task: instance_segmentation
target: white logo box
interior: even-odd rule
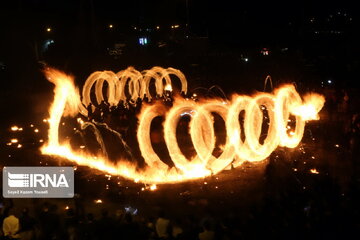
[[[74,195],[74,171],[73,167],[24,167],[11,167],[7,166],[3,168],[3,197],[6,198],[72,198]]]

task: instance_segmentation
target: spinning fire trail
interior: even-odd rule
[[[178,70],[171,68],[165,69],[158,67],[140,73],[131,67],[116,74],[110,71],[98,72],[93,73],[87,80],[82,91],[82,101],[79,91],[74,85],[72,78],[61,72],[51,69],[46,69],[46,77],[55,85],[54,94],[54,100],[50,108],[48,142],[41,150],[43,154],[53,155],[65,158],[77,164],[91,167],[111,174],[146,183],[164,183],[179,182],[204,177],[218,173],[230,166],[236,167],[241,165],[244,161],[261,161],[267,158],[278,146],[292,148],[296,147],[302,138],[306,121],[318,119],[318,114],[326,100],[320,94],[310,93],[301,98],[292,85],[287,85],[275,90],[274,94],[264,93],[259,93],[252,97],[239,95],[233,95],[229,103],[218,99],[206,100],[197,102],[179,97],[175,98],[173,106],[168,111],[161,101],[143,106],[138,118],[137,138],[142,156],[147,166],[141,169],[137,168],[136,164],[125,159],[121,159],[115,163],[108,160],[106,152],[98,156],[87,154],[83,151],[73,151],[68,143],[59,143],[59,126],[62,116],[74,117],[79,113],[87,117],[87,110],[84,106],[88,106],[91,101],[90,96],[91,88],[95,85],[96,100],[99,105],[104,98],[103,93],[103,84],[106,80],[108,85],[106,98],[111,106],[116,106],[120,101],[133,103],[136,99],[145,97],[151,98],[149,87],[151,80],[155,80],[156,91],[159,96],[172,89],[171,75],[175,75],[180,81],[182,86],[181,90],[186,94],[187,88],[187,83],[184,75]],[[170,167],[162,161],[153,149],[150,137],[150,126],[156,116],[164,116],[164,138],[174,167]],[[182,152],[177,142],[176,129],[182,114],[188,114],[191,118],[189,126],[189,131],[194,148],[197,154],[191,159],[187,159]],[[215,157],[213,153],[216,137],[212,112],[218,114],[225,122],[227,137],[220,156]],[[262,133],[265,111],[268,121],[268,129],[266,133]],[[241,112],[245,112],[243,129],[238,119]],[[80,118],[79,123],[82,129],[93,123],[85,123]],[[292,128],[289,124],[291,116],[296,119],[296,123]],[[102,142],[101,133],[95,131],[98,142]],[[266,139],[260,144],[260,138],[265,135]]]

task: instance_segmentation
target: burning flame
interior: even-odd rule
[[[111,106],[116,106],[121,101],[125,102],[129,100],[135,103],[138,98],[144,99],[145,95],[148,99],[152,98],[149,88],[150,80],[155,80],[156,95],[163,96],[164,90],[168,91],[172,91],[172,83],[170,75],[174,75],[179,78],[182,86],[181,91],[187,94],[187,82],[183,73],[177,69],[169,68],[165,69],[160,67],[153,67],[152,69],[141,72],[137,71],[132,67],[130,67],[125,70],[115,73],[111,71],[95,72],[89,76],[84,85],[82,93],[83,98],[82,103],[87,107],[91,102],[90,92],[94,84],[95,86],[96,100],[99,105],[103,99],[104,101],[103,91],[104,81],[108,83],[108,89],[107,100]],[[85,115],[87,114],[87,110],[80,104],[81,113]],[[164,87],[164,80],[166,84]]]
[[[67,142],[59,143],[59,126],[62,115],[75,117],[78,112],[85,114],[85,109],[80,100],[79,90],[75,87],[72,78],[56,70],[48,69],[45,74],[51,82],[55,84],[55,97],[50,109],[48,141],[41,149],[42,153],[63,157],[79,165],[85,165],[105,172],[112,175],[119,175],[137,182],[142,182],[151,184],[177,182],[204,177],[217,173],[230,166],[236,167],[240,165],[246,160],[251,162],[264,160],[279,146],[293,148],[297,146],[302,139],[306,120],[318,119],[317,114],[321,109],[324,103],[324,97],[317,94],[310,94],[305,96],[303,101],[292,85],[286,85],[276,90],[274,94],[260,93],[253,97],[238,95],[234,95],[229,103],[224,104],[223,100],[189,101],[180,98],[176,98],[172,108],[168,111],[160,101],[152,105],[145,105],[138,116],[139,122],[137,137],[141,153],[147,166],[139,170],[136,165],[125,159],[121,159],[115,163],[109,161],[106,157],[106,152],[101,156],[92,156],[81,151],[74,151]],[[171,158],[175,166],[171,168],[160,159],[153,149],[150,138],[150,128],[152,120],[158,116],[164,116],[164,138]],[[181,117],[186,112],[191,112],[190,135],[197,155],[191,159],[187,159],[183,154],[177,142],[176,131],[177,125]],[[220,156],[215,158],[212,153],[215,147],[215,135],[213,118],[211,113],[216,113],[223,118],[226,126],[227,137]],[[109,103],[114,104],[121,98],[122,88],[115,88],[111,90],[112,83],[109,83]],[[85,83],[83,90],[83,104],[89,103],[89,90],[95,81],[94,73],[89,78],[91,83]],[[262,135],[262,125],[266,109],[270,125],[263,144],[258,141]],[[140,76],[136,70],[127,68],[130,78],[120,74],[114,76],[114,81],[120,76],[120,83],[114,83],[114,87],[121,83],[121,79],[139,79],[134,76]],[[144,84],[148,84],[150,80],[146,78],[157,76],[158,72],[162,72],[161,68],[156,67],[151,71],[145,71]],[[238,119],[241,111],[245,111],[244,122],[244,130],[245,140],[241,139],[240,135],[242,131]],[[288,122],[291,115],[296,117],[296,126],[289,134],[288,129]],[[103,99],[102,91],[96,91],[97,100]],[[79,123],[82,127],[91,126],[92,123],[84,123],[80,118]],[[100,134],[95,131],[99,144],[103,141]],[[146,94],[147,90],[141,87],[141,92]],[[97,76],[98,81],[103,81],[103,77]],[[156,190],[156,185],[152,185],[152,190]],[[109,72],[102,72],[101,74],[109,74]],[[179,71],[172,68],[173,72]]]
[[[318,174],[320,173],[316,170],[318,169],[312,168],[314,169],[310,169],[310,172],[313,174]]]

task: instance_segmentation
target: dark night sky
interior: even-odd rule
[[[251,19],[251,24],[257,24],[267,26],[273,26],[283,23],[290,19],[298,18],[304,15],[308,15],[326,13],[334,9],[343,9],[349,11],[356,11],[355,3],[344,1],[338,1],[334,2],[328,1],[233,1],[226,0],[224,1],[190,0],[157,0],[149,1],[145,0],[123,1],[99,0],[55,0],[51,1],[43,0],[19,0],[2,3],[0,11],[5,15],[14,13],[20,10],[23,14],[27,14],[40,17],[45,21],[50,18],[55,18],[59,21],[76,17],[82,12],[85,14],[92,14],[97,18],[104,20],[119,20],[135,24],[140,21],[143,21],[150,24],[155,24],[174,21],[186,21],[186,2],[188,2],[190,18],[194,23],[203,22],[210,24],[235,24],[241,22],[245,16]]]

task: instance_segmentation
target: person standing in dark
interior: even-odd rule
[[[96,234],[97,239],[113,239],[114,235],[115,236],[116,231],[116,226],[115,221],[111,218],[109,217],[107,209],[103,209],[101,212],[102,217],[98,222],[97,220],[96,229]]]
[[[78,239],[77,238],[78,220],[75,214],[75,213],[74,209],[71,208],[67,210],[66,215],[65,222],[65,226],[67,237],[67,239],[72,240]]]
[[[353,169],[354,175],[356,177],[359,170],[359,165],[360,145],[360,115],[356,114],[358,115],[354,115],[351,126],[350,139],[350,151]]]
[[[24,208],[22,211],[22,215],[19,220],[20,222],[20,232],[19,230],[20,238],[23,240],[30,240],[34,239],[35,235],[35,229],[36,223],[35,219],[30,216],[29,214],[29,210],[28,208]]]
[[[99,106],[101,113],[101,118],[104,119],[107,117],[110,112],[109,107],[109,105],[103,100],[102,100]]]
[[[98,239],[96,235],[96,219],[95,219],[93,214],[92,213],[88,213],[85,220],[84,224],[82,224],[80,231],[79,229],[80,239],[85,240],[96,240]]]
[[[58,209],[57,205],[52,205],[48,208],[45,206],[42,210],[39,217],[40,223],[41,234],[39,239],[43,240],[54,239],[61,239],[61,233],[62,225],[61,227],[60,217],[57,211]]]
[[[130,213],[126,213],[124,217],[124,222],[121,227],[121,239],[144,239],[144,236],[142,236],[142,232],[140,230],[139,226],[133,221],[132,216]]]
[[[88,119],[90,122],[93,118],[93,116],[92,103],[89,103],[88,107],[87,105],[87,109],[88,115],[87,113],[88,117]]]

